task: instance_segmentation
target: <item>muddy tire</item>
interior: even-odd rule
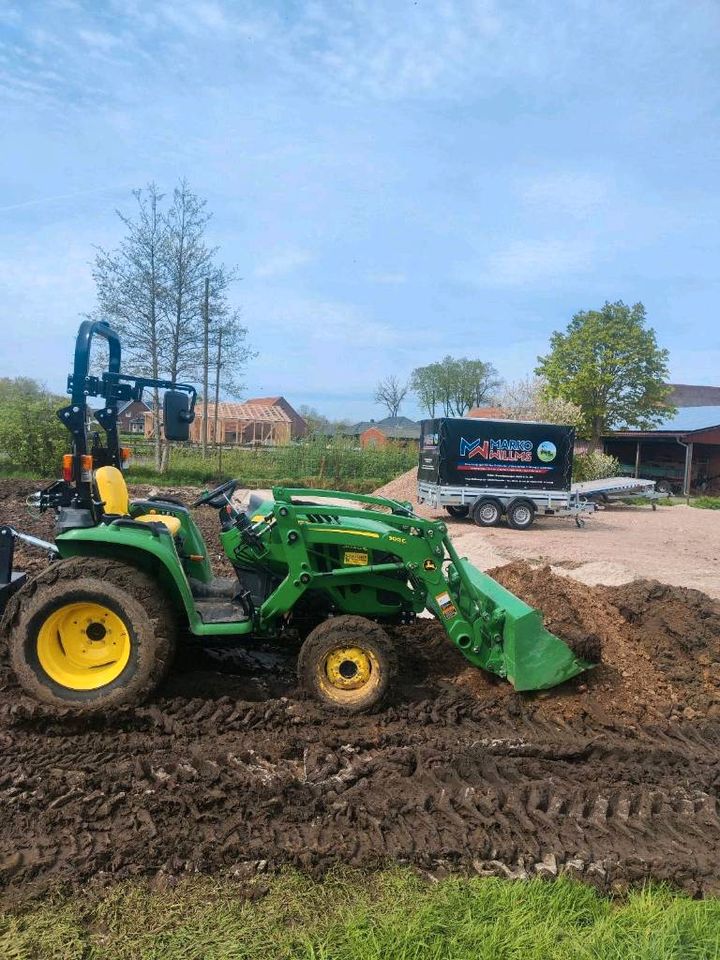
[[[392,642],[381,626],[361,616],[343,615],[326,620],[312,631],[303,644],[298,659],[298,677],[301,688],[325,707],[337,713],[356,714],[366,712],[378,707],[388,695],[397,671],[397,658]]]
[[[468,517],[470,509],[470,505],[448,505],[445,509],[449,515],[455,519],[464,519]]]
[[[166,594],[151,576],[121,561],[78,557],[56,562],[20,590],[11,600],[2,623],[2,635],[7,644],[10,664],[22,688],[34,698],[58,710],[90,714],[141,703],[150,696],[169,671],[174,657],[178,620]]]

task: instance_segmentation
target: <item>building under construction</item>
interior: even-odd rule
[[[207,436],[208,442],[226,445],[249,446],[272,446],[285,444],[307,434],[307,426],[304,420],[283,397],[256,398],[240,403],[220,402],[217,406],[213,403],[208,404],[208,423]],[[195,410],[195,418],[190,427],[190,442],[199,443],[203,440],[203,428],[204,410],[202,401],[198,401]],[[152,436],[152,416],[146,416],[146,436]]]

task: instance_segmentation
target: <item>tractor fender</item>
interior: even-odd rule
[[[96,527],[71,530],[57,536],[55,541],[61,558],[89,556],[119,560],[144,571],[155,578],[177,610],[184,609],[191,629],[197,620],[196,608],[189,584],[171,536],[152,529],[154,525],[132,524],[122,525],[102,524]]]

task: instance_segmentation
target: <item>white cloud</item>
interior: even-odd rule
[[[256,277],[264,279],[276,278],[290,273],[312,261],[312,256],[308,251],[298,250],[288,250],[279,252],[257,265],[254,271]]]
[[[85,29],[80,29],[77,34],[85,44],[92,49],[103,53],[107,53],[121,44],[121,41],[119,37],[105,31]]]
[[[549,238],[545,240],[516,240],[489,256],[481,266],[474,279],[478,284],[490,286],[510,286],[541,285],[545,281],[550,282],[565,275],[578,273],[588,269],[592,263],[592,247],[584,240],[565,240]],[[466,266],[463,271],[464,278],[473,282],[473,276]]]

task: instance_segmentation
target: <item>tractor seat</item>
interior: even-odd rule
[[[104,466],[95,471],[95,481],[99,496],[104,504],[104,513],[109,515],[131,517],[128,489],[123,474],[116,466]],[[135,521],[143,523],[160,523],[164,525],[173,537],[179,533],[181,525],[179,517],[154,513],[150,513],[132,517]]]

